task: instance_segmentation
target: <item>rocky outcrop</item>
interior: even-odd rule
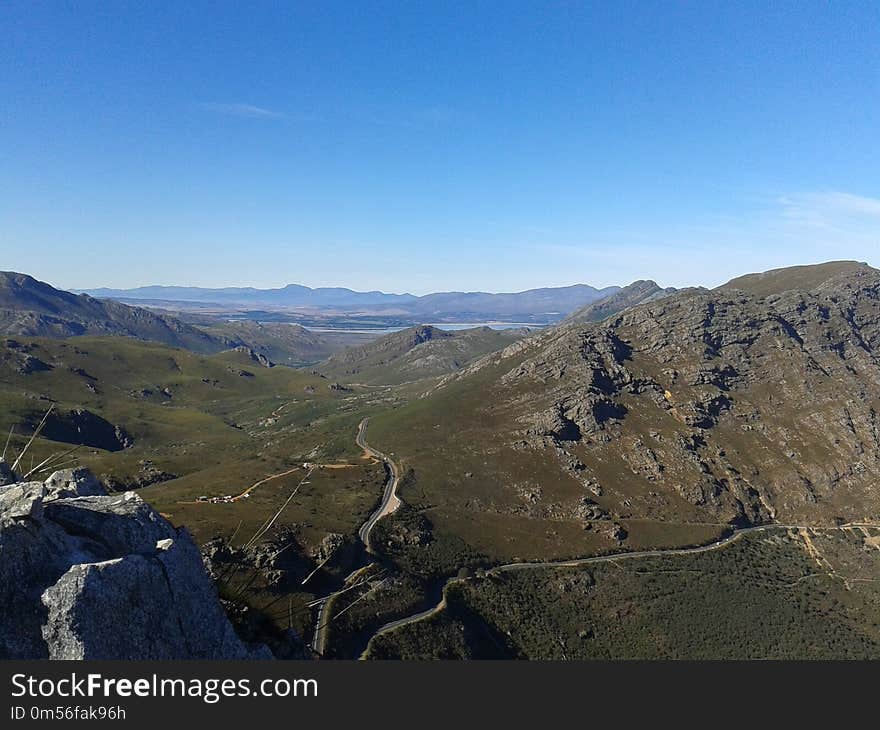
[[[662,288],[653,281],[649,280],[639,280],[605,297],[574,311],[563,320],[564,323],[579,322],[592,322],[599,321],[639,304],[660,299],[675,293],[675,288]]]
[[[272,658],[267,648],[246,646],[237,636],[221,606],[194,541],[185,530],[174,527],[133,492],[108,496],[96,478],[84,469],[57,471],[44,482],[18,482],[0,487],[0,635],[0,659],[217,659]]]
[[[247,346],[242,345],[232,348],[234,352],[242,353],[244,355],[250,360],[258,364],[263,367],[270,368],[275,366],[275,363],[270,360],[266,355]]]
[[[105,474],[101,476],[101,481],[112,491],[125,491],[136,490],[154,484],[168,481],[178,478],[178,475],[159,468],[150,460],[140,460],[138,464],[138,471],[121,477],[114,474]]]
[[[106,495],[106,491],[97,478],[87,469],[79,468],[67,469],[54,472],[45,482],[45,486],[50,497],[54,498],[75,497],[79,496],[86,497]]]
[[[235,659],[261,655],[244,647],[223,613],[200,561],[198,550],[191,539],[166,539],[157,541],[151,554],[135,554],[96,563],[74,565],[52,586],[43,593],[42,600],[47,609],[47,621],[42,631],[51,658],[76,659],[106,658],[131,659],[203,659],[212,658]]]
[[[880,270],[847,262],[773,272],[739,279],[715,290],[690,289],[641,302],[599,322],[568,322],[485,359],[441,383],[429,398],[450,387],[470,398],[444,427],[463,448],[486,441],[491,426],[494,443],[482,452],[492,459],[497,490],[510,505],[519,503],[515,485],[524,482],[559,483],[558,490],[545,489],[545,502],[571,505],[572,479],[585,487],[601,508],[616,518],[748,524],[776,521],[821,525],[871,518],[880,512],[880,353]],[[638,286],[643,294],[654,287]]]

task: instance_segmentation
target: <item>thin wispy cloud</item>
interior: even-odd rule
[[[806,224],[824,228],[836,228],[840,226],[864,225],[868,224],[875,228],[880,221],[880,199],[838,191],[829,191],[785,196],[779,200],[786,218]]]
[[[859,249],[875,249],[880,238],[880,199],[842,191],[823,191],[782,196],[778,201],[782,224],[792,233],[824,244],[834,251],[838,247],[853,247]]]
[[[216,113],[224,115],[256,119],[280,119],[286,117],[283,113],[250,104],[238,103],[204,103],[199,106],[204,109]]]
[[[780,194],[756,198],[739,212],[676,222],[661,220],[622,221],[597,228],[585,224],[579,235],[551,230],[530,232],[523,230],[522,248],[535,273],[546,269],[545,280],[549,281],[558,269],[544,262],[565,261],[570,271],[590,272],[580,277],[593,283],[632,281],[637,278],[652,278],[662,285],[682,286],[697,285],[714,286],[742,273],[842,258],[865,261],[875,266],[880,264],[880,198],[844,191],[812,191]]]

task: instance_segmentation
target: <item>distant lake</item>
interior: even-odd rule
[[[502,322],[492,321],[490,322],[456,323],[424,323],[442,330],[453,331],[482,327],[487,327],[497,330],[501,330],[525,327],[534,328],[542,328],[549,325],[543,324],[516,322]],[[382,335],[409,329],[412,325],[408,326],[365,328],[321,327],[304,326],[307,330],[317,333],[375,334]]]

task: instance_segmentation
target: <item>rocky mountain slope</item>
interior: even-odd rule
[[[366,344],[344,350],[332,356],[317,366],[318,371],[327,376],[341,380],[377,384],[395,384],[455,372],[479,357],[502,348],[527,335],[530,330],[522,329],[492,330],[489,326],[449,332],[426,324],[392,333]]]
[[[223,659],[272,658],[268,648],[246,646],[238,637],[224,613],[195,543],[184,529],[177,529],[132,492],[108,495],[95,478],[86,470],[67,470],[54,473],[44,482],[16,482],[8,467],[3,469],[4,482],[13,482],[0,487],[0,647],[1,659]]]
[[[564,325],[490,355],[449,379],[429,397],[371,426],[376,447],[396,449],[418,488],[409,499],[430,505],[456,535],[493,551],[520,539],[507,527],[524,518],[553,524],[548,551],[583,549],[592,538],[578,538],[568,526],[579,521],[590,528],[595,519],[619,520],[624,531],[609,531],[608,549],[628,534],[630,544],[657,534],[657,525],[750,524],[778,521],[787,524],[830,524],[879,515],[880,504],[880,272],[863,264],[838,263],[735,281],[716,290],[688,290],[634,307],[600,323]],[[742,288],[760,280],[758,293]],[[538,549],[523,537],[521,549]],[[467,521],[456,514],[467,503]],[[541,535],[539,524],[531,524],[532,535]],[[483,523],[480,532],[469,523]]]
[[[153,341],[198,352],[215,352],[227,348],[228,344],[209,335],[168,315],[111,301],[105,301],[56,289],[27,275],[10,272],[0,272],[0,332],[8,335],[62,337],[85,335],[118,335]]]

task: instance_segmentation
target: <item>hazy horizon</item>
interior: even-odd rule
[[[449,292],[501,294],[510,294],[533,290],[555,288],[563,288],[581,285],[587,285],[599,290],[612,286],[624,287],[638,280],[652,279],[652,276],[641,276],[628,281],[597,284],[590,281],[580,281],[558,284],[539,284],[515,290],[491,288],[464,289],[460,288],[436,289],[425,291],[392,291],[381,289],[369,289],[359,287],[355,284],[308,284],[298,281],[291,281],[275,286],[258,286],[246,284],[194,285],[186,283],[148,283],[124,287],[102,284],[83,286],[61,287],[48,280],[47,283],[62,289],[66,288],[73,291],[93,291],[101,289],[116,290],[132,290],[155,287],[195,288],[208,290],[219,289],[251,289],[264,290],[281,289],[289,285],[301,285],[312,289],[331,288],[340,288],[362,293],[376,291],[385,294],[423,296],[434,293]],[[694,283],[676,287],[699,286],[710,288],[724,284],[732,278],[759,271],[742,271],[722,279],[708,283]],[[825,263],[844,259],[826,259],[819,261],[794,261],[779,268]],[[661,281],[655,281],[662,289],[672,285]],[[851,259],[855,261],[861,261],[876,268],[872,262],[859,259]],[[38,279],[45,280],[31,272],[19,272],[31,275]]]

